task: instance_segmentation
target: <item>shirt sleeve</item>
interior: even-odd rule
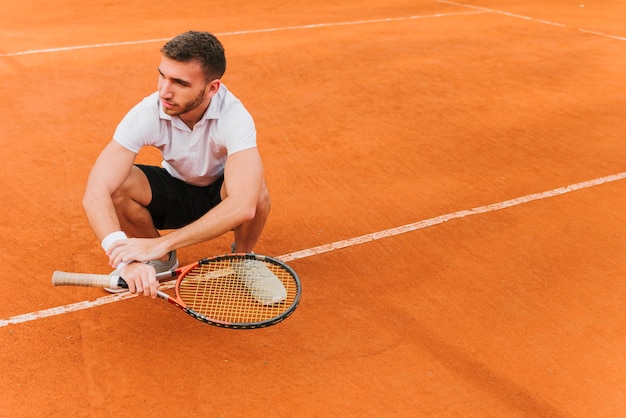
[[[231,110],[232,113],[226,117],[221,118],[219,121],[220,125],[219,130],[223,135],[224,141],[224,145],[227,150],[227,154],[230,155],[239,151],[256,147],[257,145],[255,124],[253,118],[240,102]]]
[[[137,154],[141,148],[150,144],[151,140],[156,137],[155,132],[158,123],[154,115],[158,115],[158,111],[154,112],[150,110],[150,98],[146,98],[131,109],[119,123],[113,135],[114,140],[127,149]]]

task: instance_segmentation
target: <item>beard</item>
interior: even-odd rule
[[[206,86],[196,97],[191,100],[180,105],[174,103],[175,107],[168,109],[163,107],[163,111],[170,116],[179,116],[192,110],[196,108],[202,104],[206,90]]]

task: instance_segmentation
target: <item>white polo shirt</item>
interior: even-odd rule
[[[136,154],[143,146],[154,146],[161,151],[163,158],[162,166],[174,177],[192,185],[201,186],[209,185],[222,176],[227,156],[242,150],[256,147],[256,131],[253,119],[241,102],[222,84],[217,92],[212,98],[208,108],[200,121],[191,129],[177,116],[169,116],[162,110],[158,91],[147,97],[130,110],[117,127],[113,137],[115,141]]]

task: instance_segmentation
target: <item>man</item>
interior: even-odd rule
[[[224,51],[220,41],[210,33],[191,31],[173,38],[161,48],[162,58],[158,68],[158,90],[135,106],[120,122],[111,141],[99,155],[89,175],[83,205],[90,223],[109,259],[110,264],[127,282],[130,291],[156,297],[156,272],[171,270],[179,266],[175,249],[209,240],[233,230],[237,252],[252,252],[264,226],[270,210],[270,198],[265,184],[263,168],[256,144],[256,132],[253,119],[242,104],[220,81],[226,67]],[[159,148],[163,157],[162,167],[135,165],[136,155],[143,146],[153,146]],[[275,291],[267,304],[284,298],[282,285],[269,271],[268,278]],[[173,230],[161,236],[158,230]]]

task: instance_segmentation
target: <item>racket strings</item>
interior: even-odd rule
[[[179,297],[189,308],[211,320],[220,322],[233,323],[249,323],[260,322],[280,316],[291,307],[295,300],[298,291],[296,282],[290,273],[282,267],[266,261],[244,259],[232,261],[224,259],[198,265],[187,274],[181,281],[178,288]],[[276,277],[283,285],[286,295],[282,301],[270,304],[259,302],[260,292],[262,297],[263,289],[259,287],[263,279],[259,274],[263,274],[259,268],[251,268],[248,261],[260,263]],[[256,283],[253,288],[250,283]]]

